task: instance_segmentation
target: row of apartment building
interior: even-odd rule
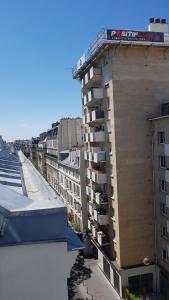
[[[84,168],[83,141],[82,122],[82,118],[64,118],[57,122],[52,124],[51,128],[46,132],[41,133],[39,137],[32,139],[30,150],[30,159],[48,181],[50,184],[61,197],[63,201],[67,206],[69,219],[73,221],[77,224],[76,228],[82,233],[84,233],[87,227],[87,207],[86,196],[84,187],[85,181],[85,175],[83,174]]]
[[[73,69],[73,77],[81,82],[82,105],[83,111],[83,133],[80,119],[64,119],[52,126],[43,139],[35,140],[38,165],[46,175],[53,188],[60,194],[68,209],[76,219],[85,235],[91,242],[93,254],[98,260],[98,264],[119,295],[123,297],[125,288],[128,287],[136,293],[140,293],[141,289],[148,292],[161,292],[165,299],[169,299],[169,134],[169,45],[168,25],[165,19],[155,19],[151,18],[149,24],[148,31],[137,31],[106,29],[99,33],[96,39],[89,47],[87,52],[82,56]]]

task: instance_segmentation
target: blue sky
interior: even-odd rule
[[[81,109],[80,88],[79,83],[72,79],[71,68],[87,47],[90,42],[94,39],[98,31],[103,28],[125,28],[146,30],[148,18],[153,17],[167,18],[169,21],[169,0],[154,1],[150,0],[120,0],[116,1],[112,0],[87,0],[83,1],[77,0],[2,0],[0,3],[0,133],[8,140],[12,140],[18,138],[28,138],[39,135],[40,132],[50,128],[51,123],[65,116],[81,116]]]

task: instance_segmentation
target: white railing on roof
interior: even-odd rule
[[[88,48],[81,57],[73,68],[73,77],[75,78],[78,72],[81,68],[82,67],[88,63],[90,59],[94,56],[104,43],[107,42],[107,32],[104,28],[97,36],[96,39],[92,42]]]

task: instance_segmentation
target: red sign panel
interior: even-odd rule
[[[107,31],[107,40],[111,40],[134,41],[140,41],[145,42],[143,41],[152,42],[164,42],[164,33],[158,32],[147,32],[126,30],[114,30],[110,29],[108,30]]]

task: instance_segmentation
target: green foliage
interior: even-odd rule
[[[70,221],[72,227],[76,232],[80,232],[80,228],[79,224],[74,221]]]
[[[125,291],[125,295],[127,300],[141,300],[141,298],[130,292],[129,289],[126,288]]]

